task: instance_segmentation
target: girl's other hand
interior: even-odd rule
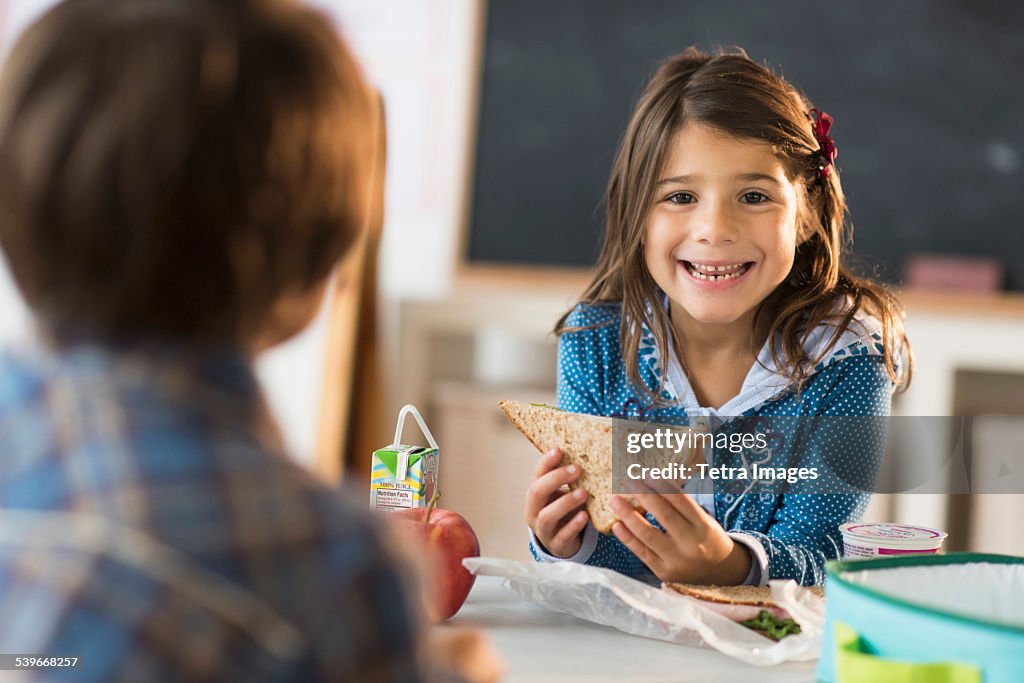
[[[527,490],[524,514],[524,519],[549,554],[561,558],[570,557],[578,551],[582,543],[582,533],[588,520],[588,515],[582,508],[589,496],[582,487],[571,491],[562,488],[579,478],[580,472],[576,465],[559,466],[562,456],[560,449],[556,448],[542,454],[533,475],[533,481]]]
[[[620,519],[613,527],[613,534],[663,581],[704,584],[735,585],[742,583],[749,572],[752,560],[746,548],[732,539],[719,523],[689,496],[683,493],[669,494],[633,494],[634,499],[650,513],[665,530],[658,530],[625,500],[618,496],[612,496],[611,506]]]

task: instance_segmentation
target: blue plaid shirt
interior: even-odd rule
[[[53,668],[34,673],[46,680],[105,681],[418,681],[416,622],[407,600],[407,591],[383,540],[361,507],[347,501],[288,460],[249,363],[240,355],[222,351],[201,356],[156,348],[118,350],[83,343],[60,351],[40,345],[0,354],[0,652],[80,658],[75,668]]]

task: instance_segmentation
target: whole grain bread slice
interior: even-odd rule
[[[610,418],[568,412],[549,406],[502,400],[498,405],[509,419],[542,454],[557,446],[563,453],[562,464],[576,464],[581,470],[581,476],[569,486],[573,489],[583,487],[589,494],[586,506],[592,524],[602,534],[610,534],[612,526],[617,519],[609,504],[612,493],[613,424]],[[643,513],[643,508],[628,496],[624,497]]]
[[[738,585],[727,586],[686,584],[669,582],[663,584],[681,594],[708,602],[769,608],[778,607],[771,596],[771,591],[770,587]],[[809,589],[820,597],[824,597],[824,589],[818,585]]]

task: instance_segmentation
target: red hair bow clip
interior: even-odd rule
[[[833,117],[826,113],[815,108],[811,108],[810,114],[814,123],[814,133],[820,147],[819,153],[820,157],[819,170],[823,178],[827,178],[838,154],[834,140],[829,134],[833,121]]]

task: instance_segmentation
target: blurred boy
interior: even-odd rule
[[[371,527],[366,514],[321,485],[287,458],[252,371],[253,354],[301,331],[317,310],[330,274],[363,223],[371,191],[366,176],[376,149],[372,99],[353,60],[323,16],[285,0],[66,0],[28,29],[11,53],[0,79],[0,240],[13,275],[36,317],[37,339],[0,359],[0,652],[74,658],[45,669],[46,677],[101,681],[220,680],[418,681],[418,622],[383,537]]]

